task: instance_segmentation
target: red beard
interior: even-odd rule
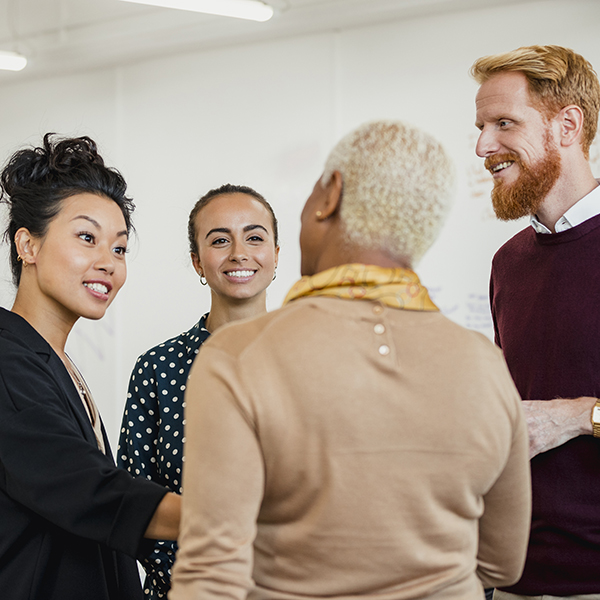
[[[524,216],[535,215],[541,204],[555,184],[559,177],[561,168],[561,159],[557,147],[552,141],[548,132],[546,136],[545,148],[546,152],[544,157],[534,165],[528,166],[522,162],[518,155],[509,153],[486,158],[485,165],[488,169],[492,165],[507,161],[513,161],[520,168],[520,173],[516,181],[511,184],[506,184],[500,179],[495,179],[491,197],[494,210],[498,219],[506,221],[519,219]]]

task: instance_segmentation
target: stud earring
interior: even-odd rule
[[[320,218],[322,216],[322,212],[320,211],[316,211],[316,213],[315,213],[317,218]]]

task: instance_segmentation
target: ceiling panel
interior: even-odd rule
[[[91,69],[146,59],[159,55],[324,31],[445,12],[537,1],[533,0],[270,0],[277,12],[269,22],[259,23],[171,9],[164,9],[114,0],[0,0],[0,50],[16,50],[28,56],[29,63],[25,70],[18,73],[0,71],[0,84],[32,78]]]

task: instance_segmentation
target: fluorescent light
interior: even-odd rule
[[[123,0],[135,3],[206,13],[223,16],[233,17],[257,21],[268,21],[273,15],[273,8],[265,3],[258,0]]]
[[[14,52],[4,51],[0,51],[0,70],[4,70],[19,71],[23,69],[27,63],[27,59],[23,56],[19,54]]]

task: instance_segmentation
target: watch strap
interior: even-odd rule
[[[596,401],[596,403],[591,414],[591,421],[593,429],[593,436],[599,438],[600,438],[600,399]]]

